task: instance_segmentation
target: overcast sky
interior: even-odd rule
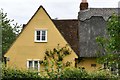
[[[16,20],[14,21],[20,24],[26,24],[28,21],[36,11],[39,7],[40,5],[44,5],[43,6],[51,17],[52,19],[56,18],[61,19],[77,19],[77,16],[79,11],[79,7],[81,0],[0,0],[0,8],[3,8],[4,12],[8,14],[8,18]],[[89,8],[116,8],[118,7],[118,3],[120,0],[88,0],[89,6]]]

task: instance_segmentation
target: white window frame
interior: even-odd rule
[[[27,67],[28,71],[30,67],[29,66],[29,61],[32,61],[32,70],[35,70],[35,64],[34,66],[35,61],[38,61],[38,67],[37,71],[40,71],[40,59],[27,59]]]
[[[34,41],[37,42],[47,42],[47,29],[35,29]],[[37,31],[41,31],[40,32],[41,35],[43,30],[44,32],[45,30],[45,40],[41,40],[42,38],[42,35],[40,36],[40,40],[38,40],[37,39]]]

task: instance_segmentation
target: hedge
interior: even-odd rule
[[[89,73],[82,69],[75,68],[71,68],[69,67],[64,69],[60,75],[59,73],[59,78],[57,73],[54,73],[54,76],[56,77],[48,77],[40,75],[40,73],[33,71],[29,71],[21,70],[14,68],[15,69],[7,68],[3,67],[2,70],[2,80],[119,80],[119,77],[115,75],[113,75],[110,73],[104,70],[96,71],[92,73]]]

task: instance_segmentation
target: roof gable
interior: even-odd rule
[[[58,46],[56,45],[59,44],[60,44],[61,47],[66,46],[64,45],[68,44],[66,40],[63,37],[56,27],[48,14],[45,9],[41,6],[40,6],[36,12],[28,22],[23,30],[16,40],[10,48],[5,55],[5,56],[9,56],[12,59],[18,58],[19,61],[22,57],[23,60],[27,58],[29,59],[34,58],[38,58],[43,59],[44,57],[44,53],[46,50],[46,49],[50,50],[48,49],[52,49]],[[34,34],[36,29],[43,29],[47,30],[48,34],[47,36],[48,40],[48,42],[46,43],[40,43],[34,42]],[[77,58],[77,56],[74,51],[73,51],[70,46],[69,47],[72,51],[72,54],[71,54],[73,58]]]

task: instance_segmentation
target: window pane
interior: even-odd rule
[[[42,31],[42,35],[43,35],[47,34],[45,32],[47,31]]]
[[[37,40],[40,40],[40,36],[37,36]]]
[[[32,61],[29,61],[29,69],[32,69],[33,63]]]
[[[34,69],[37,70],[38,70],[38,61],[34,61]]]
[[[45,40],[46,39],[45,36],[42,36],[42,40]]]
[[[37,35],[40,35],[40,31],[37,31]]]
[[[40,31],[36,31],[36,40],[40,40],[40,33],[41,35]]]

